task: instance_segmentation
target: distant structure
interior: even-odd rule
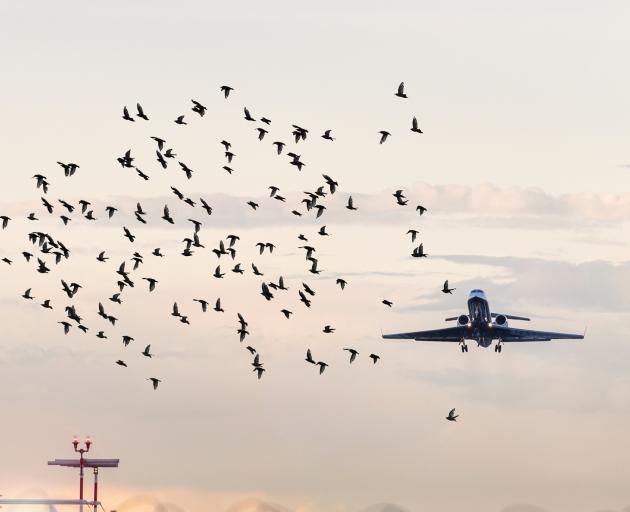
[[[75,505],[79,507],[79,512],[83,512],[83,506],[90,508],[95,512],[101,504],[98,500],[98,478],[99,468],[117,468],[119,464],[119,459],[92,459],[84,458],[84,454],[89,452],[92,442],[91,438],[88,435],[85,440],[84,447],[79,448],[79,441],[77,436],[75,435],[72,442],[75,452],[79,454],[79,459],[56,459],[48,461],[48,465],[79,468],[79,499],[9,499],[0,497],[0,505],[46,505],[52,508],[56,505]],[[93,500],[84,500],[84,468],[92,468],[94,477],[93,494]]]

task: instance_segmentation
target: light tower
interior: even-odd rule
[[[75,452],[80,454],[79,464],[80,472],[80,480],[79,499],[83,502],[83,494],[84,472],[84,453],[88,453],[91,445],[91,439],[88,435],[85,440],[85,448],[78,448],[79,444],[78,436],[77,438],[76,434],[73,439],[73,444]],[[80,512],[83,512],[83,508],[80,504]],[[96,503],[96,498],[94,500]]]
[[[62,466],[67,467],[78,467],[80,471],[80,497],[78,500],[74,499],[9,499],[0,497],[0,506],[4,504],[9,505],[46,505],[50,506],[59,505],[78,505],[81,512],[83,512],[83,506],[92,507],[95,512],[100,504],[98,501],[98,470],[102,467],[117,468],[119,464],[119,459],[92,459],[84,458],[84,454],[90,450],[92,441],[89,436],[85,438],[84,447],[79,448],[79,439],[75,435],[72,442],[75,452],[80,454],[80,459],[56,459],[48,461],[48,465]],[[84,468],[93,468],[94,472],[94,493],[93,500],[84,500],[83,492]]]

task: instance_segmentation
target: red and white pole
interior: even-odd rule
[[[83,512],[83,493],[84,471],[84,467],[83,452],[81,449],[80,454],[80,494],[79,499],[81,500],[80,507],[79,505],[80,512]]]
[[[93,502],[94,512],[96,512],[97,508],[98,485],[98,467],[94,467],[94,485],[93,498]]]

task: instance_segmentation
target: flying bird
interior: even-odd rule
[[[452,294],[452,290],[453,291],[457,288],[449,288],[448,280],[445,280],[444,285],[443,283],[442,293],[445,293]]]
[[[388,132],[384,130],[379,131],[379,132],[381,136],[379,143],[379,144],[383,144],[391,134]]]
[[[404,91],[404,82],[401,82],[398,87],[397,91],[395,94],[395,96],[402,98],[407,98],[407,96]]]
[[[342,350],[347,351],[350,353],[350,358],[349,363],[351,364],[356,358],[359,353],[357,350],[350,348],[345,348]]]
[[[418,126],[418,122],[416,117],[413,117],[411,131],[414,132],[422,134],[423,132]]]
[[[455,408],[454,408],[450,410],[447,417],[445,418],[449,421],[456,421],[459,415],[456,415],[455,412]]]

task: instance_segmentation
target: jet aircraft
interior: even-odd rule
[[[476,341],[478,346],[486,348],[492,345],[493,340],[497,340],[495,347],[495,352],[501,353],[503,343],[514,342],[525,342],[548,341],[555,339],[583,339],[585,335],[522,329],[508,326],[508,320],[514,320],[529,321],[529,318],[507,314],[492,313],[484,291],[476,288],[470,292],[468,299],[468,314],[462,314],[456,317],[445,318],[446,321],[455,321],[457,326],[432,330],[392,334],[383,334],[384,339],[405,339],[419,341],[456,342],[460,344],[462,352],[468,352],[467,340]]]

